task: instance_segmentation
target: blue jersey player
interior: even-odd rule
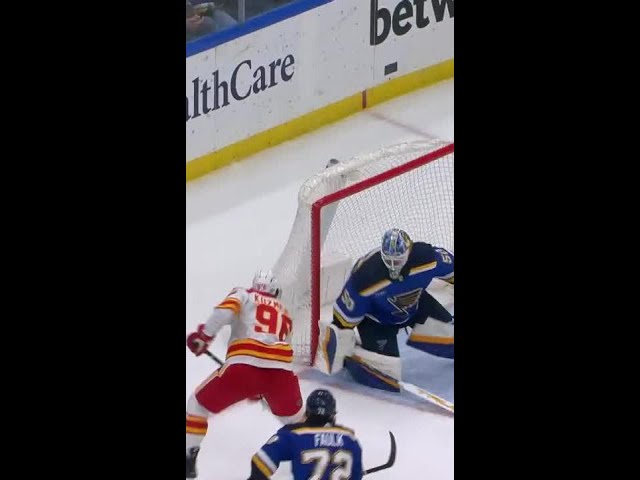
[[[312,392],[306,400],[306,418],[302,423],[289,425],[282,428],[252,457],[250,480],[261,480],[270,479],[282,461],[290,461],[294,480],[330,480],[338,478],[345,480],[361,480],[363,476],[361,448],[352,430],[335,424],[336,402],[330,391],[320,389]]]
[[[327,373],[335,373],[345,367],[357,381],[372,387],[393,391],[400,391],[401,367],[397,338],[399,328],[412,328],[407,344],[438,357],[453,358],[453,315],[429,293],[428,289],[435,279],[446,286],[452,299],[454,276],[454,256],[450,251],[424,242],[413,242],[405,231],[393,227],[383,235],[381,247],[360,258],[355,264],[339,298],[335,301],[332,324],[322,328],[316,365]],[[356,346],[354,330],[358,332],[361,344]]]

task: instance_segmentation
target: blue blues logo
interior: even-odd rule
[[[403,294],[390,297],[387,298],[388,302],[396,308],[396,311],[392,312],[394,316],[401,317],[405,317],[415,312],[423,290],[422,288],[418,288]]]

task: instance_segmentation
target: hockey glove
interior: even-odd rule
[[[203,354],[205,350],[207,350],[212,341],[214,337],[207,335],[204,331],[204,324],[200,324],[196,332],[191,333],[187,338],[187,346],[194,354],[197,357]]]

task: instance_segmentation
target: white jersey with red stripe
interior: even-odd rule
[[[241,363],[264,368],[276,368],[288,370],[292,370],[293,350],[290,344],[292,323],[286,308],[277,298],[267,293],[259,292],[251,289],[235,288],[227,296],[213,311],[205,326],[205,333],[215,336],[224,325],[231,325],[231,331],[226,358],[226,365]]]

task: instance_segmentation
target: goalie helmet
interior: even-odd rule
[[[279,298],[280,294],[280,290],[277,279],[276,279],[271,270],[267,270],[259,269],[254,276],[252,284],[252,289],[262,293],[266,293],[275,297]]]
[[[412,241],[406,232],[397,228],[393,228],[384,233],[382,240],[381,255],[383,261],[389,271],[391,279],[398,279],[401,271],[407,262],[411,249]]]
[[[306,415],[309,416],[321,417],[330,420],[334,418],[336,414],[336,401],[332,394],[328,390],[318,389],[312,392],[308,397],[306,403]]]

